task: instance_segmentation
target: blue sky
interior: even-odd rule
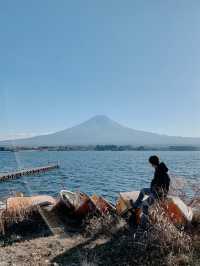
[[[71,1],[61,0],[27,1],[23,0],[13,1],[0,1],[0,139],[9,137],[10,135],[21,136],[57,131],[77,124],[97,114],[104,114],[117,121],[132,128],[172,135],[193,136],[200,136],[200,54],[199,50],[200,44],[200,1],[169,1],[156,0],[148,1],[138,0],[131,1],[106,0],[96,1],[81,0]]]

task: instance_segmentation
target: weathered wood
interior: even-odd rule
[[[14,172],[6,173],[0,173],[0,181],[5,181],[9,179],[15,179],[20,177],[23,176],[36,174],[49,171],[60,167],[59,166],[58,164],[50,164],[45,166],[32,168],[20,170]]]
[[[51,231],[54,235],[58,235],[62,237],[65,237],[67,235],[65,231],[65,227],[64,225],[59,218],[53,211],[52,213],[51,207],[40,207],[40,214],[47,225]]]

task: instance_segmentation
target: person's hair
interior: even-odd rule
[[[149,162],[153,165],[154,165],[158,166],[159,164],[159,160],[158,156],[154,155],[149,157]]]

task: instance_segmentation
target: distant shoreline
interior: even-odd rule
[[[160,146],[142,146],[122,145],[114,145],[110,144],[112,145],[90,145],[86,146],[76,145],[51,146],[40,146],[36,147],[20,146],[0,146],[0,151],[12,152],[25,151],[200,151],[200,147],[198,146],[180,145]]]

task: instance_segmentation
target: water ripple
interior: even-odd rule
[[[64,188],[72,190],[80,190],[90,194],[95,193],[101,194],[111,200],[115,199],[120,191],[128,191],[148,186],[153,175],[153,170],[148,163],[148,159],[152,152],[148,151],[99,152],[91,151],[86,152],[20,152],[16,153],[4,152],[0,152],[0,172],[11,171],[20,168],[26,168],[41,165],[45,165],[50,161],[59,161],[61,168],[41,175],[29,176],[25,176],[20,179],[1,183],[0,188],[0,197],[4,198],[15,193],[17,191],[21,191],[27,194],[48,194],[56,196],[60,190]],[[195,182],[200,182],[200,152],[186,151],[161,151],[157,153],[161,159],[166,162],[172,174],[184,177]]]

